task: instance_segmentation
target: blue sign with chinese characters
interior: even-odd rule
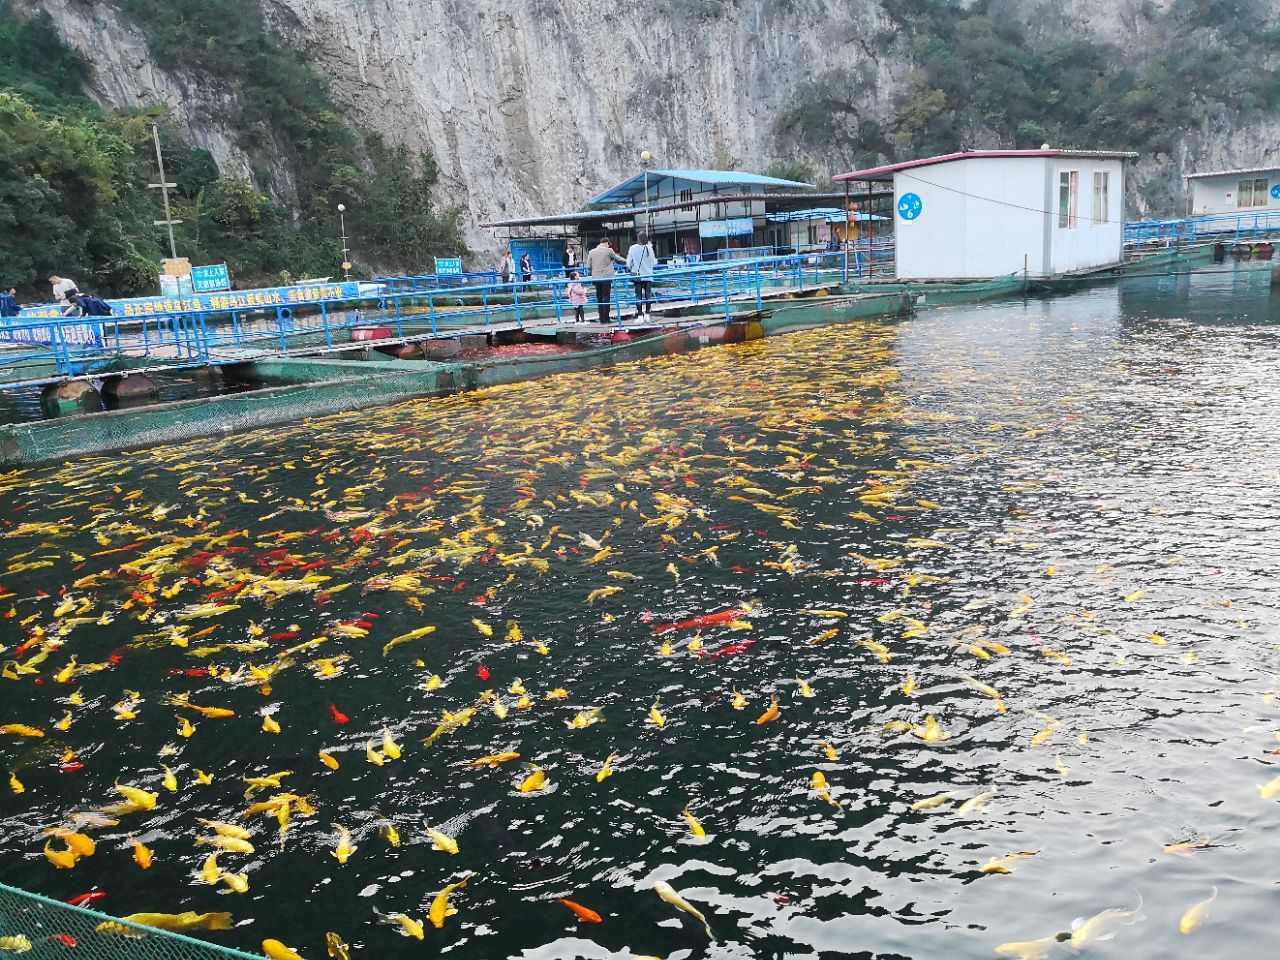
[[[699,224],[699,235],[703,238],[719,238],[751,235],[754,230],[754,220],[748,217],[713,221],[706,221]]]
[[[923,203],[919,195],[913,192],[904,194],[900,198],[897,205],[897,212],[904,221],[914,221],[922,215]]]
[[[230,290],[230,277],[227,265],[223,263],[212,265],[193,267],[191,272],[192,288],[195,293],[207,293]]]
[[[462,262],[461,258],[443,258],[437,257],[435,261],[436,276],[454,276],[461,275],[462,271]]]
[[[238,291],[219,292],[175,297],[156,297],[107,300],[115,314],[108,321],[198,312],[272,309],[280,307],[302,307],[329,301],[358,300],[362,295],[361,284],[357,282],[318,282],[312,284]],[[43,305],[24,309],[21,314],[23,319],[34,318],[60,317],[63,309],[56,305]]]

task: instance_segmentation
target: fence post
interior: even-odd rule
[[[757,261],[754,268],[754,275],[757,310],[761,312],[763,308],[762,291],[761,286],[760,263]]]
[[[723,269],[721,274],[722,280],[722,288],[724,300],[724,309],[726,321],[731,319],[730,295],[728,281],[728,271]]]
[[[436,316],[434,305],[434,294],[429,292],[428,297],[429,314],[433,338],[438,335]]]

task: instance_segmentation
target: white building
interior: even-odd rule
[[[893,183],[894,197],[897,277],[912,280],[991,278],[1026,271],[1030,277],[1042,277],[1118,263],[1123,259],[1124,161],[1137,155],[1125,152],[1041,149],[969,151],[842,174],[834,178],[837,182]]]
[[[1242,215],[1280,211],[1280,167],[1270,167],[1190,174],[1186,178],[1190,195],[1189,206],[1191,216]]]

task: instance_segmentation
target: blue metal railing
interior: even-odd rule
[[[446,287],[430,285],[431,277],[386,279],[385,293],[249,309],[193,311],[133,317],[59,318],[4,318],[0,324],[0,376],[0,389],[44,383],[100,372],[120,356],[136,367],[179,369],[216,364],[229,364],[275,356],[321,353],[507,329],[524,329],[527,324],[557,325],[573,316],[563,273],[525,283],[488,282]],[[698,308],[731,315],[733,303],[749,303],[759,309],[769,294],[810,290],[817,285],[839,283],[845,271],[845,252],[821,252],[659,269],[654,275],[651,305],[656,310]],[[625,318],[637,312],[637,290],[623,272],[609,286],[610,323],[623,330]],[[856,250],[849,254],[849,276],[862,275]],[[587,311],[598,310],[593,283],[584,279],[589,295]]]
[[[1171,246],[1213,240],[1260,240],[1280,235],[1280,210],[1250,213],[1228,214],[1171,219],[1129,222],[1124,225],[1124,242],[1127,247]]]

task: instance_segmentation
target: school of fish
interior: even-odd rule
[[[1140,882],[1084,884],[1062,914],[1042,882],[1072,850],[1062,817],[1037,831],[1036,810],[1074,795],[1086,809],[1092,776],[1141,724],[1162,725],[1156,692],[1166,677],[1213,673],[1212,656],[1187,627],[1197,617],[1244,644],[1276,624],[1275,612],[1209,572],[1230,562],[1201,543],[1125,562],[1093,531],[1086,550],[1057,512],[1082,494],[1062,479],[1129,442],[1098,428],[1085,396],[1045,403],[1027,370],[988,366],[1000,352],[969,347],[972,368],[936,356],[905,371],[897,325],[865,324],[311,421],[288,428],[0,474],[4,541],[0,549],[0,761],[4,766],[0,880],[119,916],[96,929],[101,937],[140,936],[136,926],[187,932],[277,958],[387,956],[423,940],[433,950],[474,940],[469,957],[592,938],[618,958],[787,941],[779,924],[858,913],[841,885],[816,898],[788,868],[787,837],[836,841],[836,856],[861,865],[883,836],[986,916],[974,955],[1043,959],[1164,932],[1208,943],[1220,918],[1247,909],[1227,867],[1208,881],[1176,885],[1180,864],[1208,862],[1250,836],[1199,803],[1144,826],[1125,853],[1147,878],[1169,877],[1158,917]],[[1224,808],[1259,825],[1280,816],[1280,658],[1270,644],[1252,675],[1231,671],[1239,776],[1252,786],[1220,789]],[[1043,930],[997,906],[1019,888],[1036,901]],[[1094,710],[1069,691],[1104,676],[1109,707]],[[1104,521],[1122,495],[1099,490],[1086,511]],[[29,940],[0,938],[0,954],[26,952]],[[721,893],[736,870],[751,878],[749,889]]]

